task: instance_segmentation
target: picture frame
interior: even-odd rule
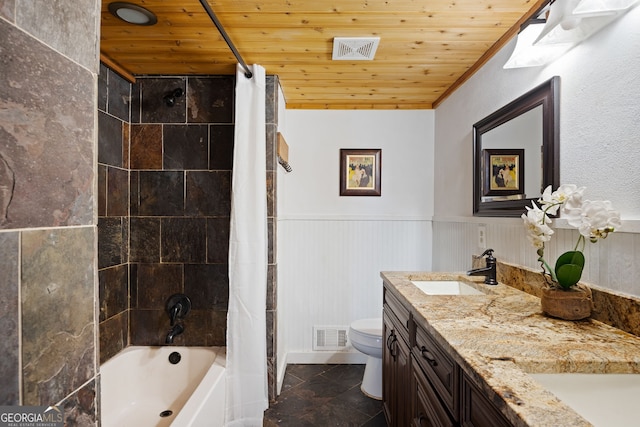
[[[340,149],[340,196],[381,196],[381,149]]]
[[[483,149],[483,174],[482,179],[483,197],[502,196],[509,196],[510,200],[517,196],[525,197],[524,184],[524,149]]]

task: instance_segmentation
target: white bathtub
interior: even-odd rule
[[[222,427],[224,423],[225,395],[225,375],[226,353],[224,347],[141,347],[133,346],[125,349],[101,366],[101,419],[103,427]],[[178,352],[182,358],[178,364],[170,363],[169,356],[174,352]]]

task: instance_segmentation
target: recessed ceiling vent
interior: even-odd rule
[[[380,40],[380,37],[334,37],[333,52],[332,60],[371,60],[373,59]]]

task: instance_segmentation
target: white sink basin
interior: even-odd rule
[[[457,281],[411,281],[416,286],[423,292],[428,295],[484,295],[484,293],[465,283]]]
[[[638,425],[637,402],[640,395],[640,374],[597,374],[562,373],[558,374],[528,374],[562,401],[595,426],[609,427],[614,426],[627,426]]]

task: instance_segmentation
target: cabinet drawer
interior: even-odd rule
[[[415,345],[412,349],[415,360],[422,369],[440,397],[456,421],[458,420],[458,407],[459,373],[457,364],[447,355],[427,332],[418,326],[416,329],[416,340]]]
[[[454,423],[440,401],[436,393],[428,381],[419,366],[414,366],[412,384],[414,388],[412,415],[412,425],[416,427],[453,427]]]
[[[384,300],[385,308],[389,308],[398,324],[398,332],[404,339],[407,343],[411,343],[409,336],[410,322],[410,315],[409,310],[402,305],[398,299],[385,288],[384,291]]]

